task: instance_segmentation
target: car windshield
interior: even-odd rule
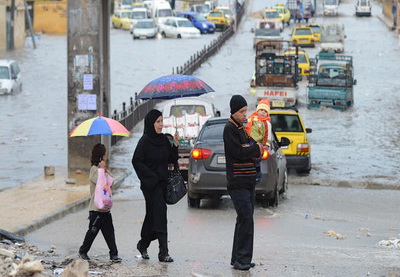
[[[222,141],[223,139],[223,132],[225,125],[225,123],[216,123],[218,124],[214,124],[206,125],[204,126],[201,134],[198,139],[199,140],[203,141],[204,140],[217,140]]]
[[[130,11],[128,12],[121,12],[121,18],[131,18],[131,12]]]
[[[183,28],[193,27],[192,23],[190,21],[184,20],[179,20],[177,21],[178,27],[185,27]]]
[[[143,11],[134,11],[133,13],[132,11],[131,18],[132,19],[142,19],[146,18],[146,13]]]
[[[203,105],[180,105],[178,106],[172,106],[170,111],[170,115],[174,115],[175,117],[180,116],[187,114],[197,113],[201,115],[206,115],[205,108]]]
[[[10,79],[10,76],[8,67],[0,67],[0,79]]]
[[[162,9],[158,10],[158,17],[166,17],[173,16],[172,14],[172,10],[168,9]]]
[[[152,21],[139,21],[136,26],[136,28],[154,28],[155,26],[154,22]]]
[[[122,0],[121,4],[124,5],[131,5],[132,4],[132,0]]]
[[[297,115],[293,114],[271,114],[271,123],[273,128],[275,132],[303,132],[303,129],[300,123],[299,117]]]
[[[266,18],[280,18],[279,13],[276,11],[267,11],[266,14]]]
[[[367,1],[365,0],[361,0],[360,3],[361,6],[367,6]]]
[[[222,12],[210,12],[209,15],[209,17],[223,17],[223,16]]]
[[[302,28],[300,29],[296,29],[295,34],[296,36],[307,35],[312,35],[312,33],[311,29],[306,28]]]

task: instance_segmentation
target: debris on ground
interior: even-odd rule
[[[341,234],[331,230],[329,230],[324,233],[331,237],[335,237],[336,239],[341,240],[346,239],[347,237]]]
[[[378,244],[379,246],[383,246],[384,247],[397,249],[400,248],[400,239],[396,238],[391,238],[388,240],[381,240]]]

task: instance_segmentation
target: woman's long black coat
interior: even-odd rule
[[[141,232],[142,237],[147,236],[152,236],[154,240],[156,237],[156,232],[167,233],[167,208],[164,196],[167,185],[168,171],[168,163],[175,163],[178,159],[178,148],[172,145],[166,136],[164,134],[160,144],[160,140],[156,141],[145,135],[139,140],[132,159],[133,166],[141,183],[141,189],[144,195],[146,203],[146,213]]]

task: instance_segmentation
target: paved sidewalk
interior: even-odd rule
[[[4,190],[0,194],[0,211],[2,211],[0,217],[0,228],[13,233],[19,236],[23,236],[28,233],[65,216],[69,213],[85,208],[89,204],[90,198],[88,183],[84,185],[68,184],[64,181],[67,179],[67,168],[57,168],[54,176],[43,176],[32,180],[16,188]],[[125,172],[116,170],[112,170],[115,180],[112,188],[117,189],[126,176]]]

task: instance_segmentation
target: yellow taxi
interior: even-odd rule
[[[132,11],[130,10],[116,10],[111,19],[112,23],[112,26],[115,28],[119,28],[128,30],[130,29],[131,21],[131,15]]]
[[[282,33],[284,26],[283,21],[277,10],[273,9],[266,9],[262,11],[262,16],[263,18],[273,20],[279,22],[279,28]]]
[[[224,5],[220,6],[218,6],[214,9],[216,10],[223,11],[225,15],[228,19],[231,24],[233,23],[233,18],[232,13],[229,7],[230,6]]]
[[[314,24],[309,24],[307,25],[309,28],[310,26],[313,31],[315,39],[315,42],[319,42],[321,38],[321,28],[319,24],[313,23]]]
[[[230,21],[229,20],[223,11],[216,9],[212,11],[208,13],[208,14],[206,17],[207,21],[213,22],[215,25],[216,29],[223,30],[227,29],[230,25]]]
[[[310,61],[309,57],[307,53],[304,49],[299,49],[298,52],[298,67],[300,70],[298,76],[308,76],[310,73]],[[284,52],[284,55],[294,56],[296,55],[296,51],[295,48],[290,48]]]
[[[309,173],[311,170],[311,149],[307,134],[312,132],[312,128],[305,128],[305,126],[301,116],[295,108],[291,109],[270,109],[271,124],[274,131],[278,138],[287,137],[290,141],[290,145],[281,147],[286,157],[287,163],[287,168],[293,168],[299,173]]]
[[[277,4],[277,5],[273,7],[279,14],[281,18],[283,23],[285,23],[289,26],[290,25],[290,21],[291,15],[290,10],[283,4]]]
[[[315,47],[315,39],[313,31],[311,27],[303,26],[297,26],[293,29],[290,40],[293,44],[305,47]]]

